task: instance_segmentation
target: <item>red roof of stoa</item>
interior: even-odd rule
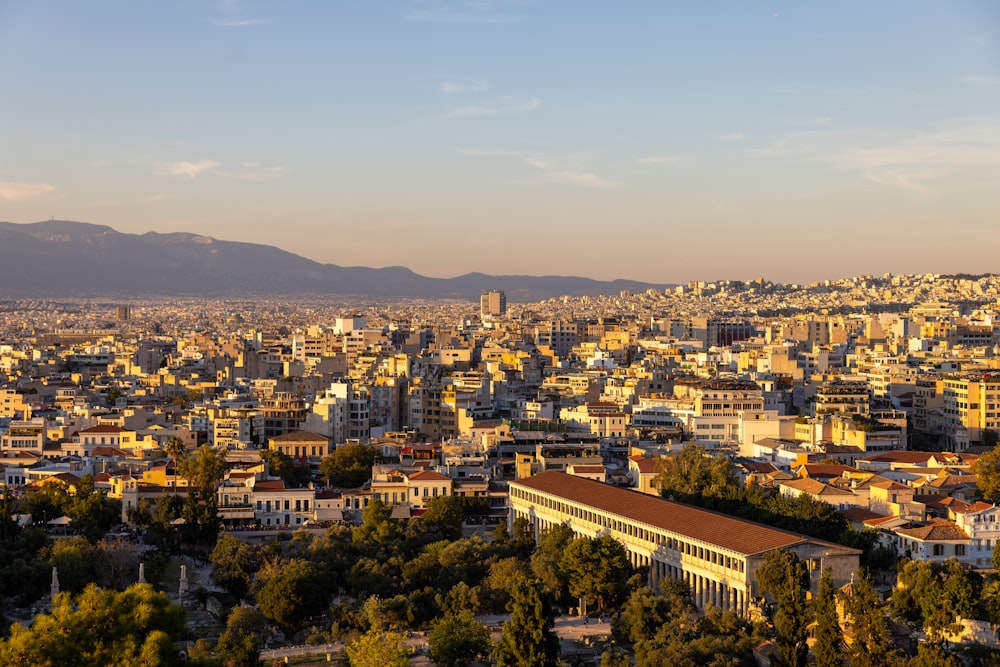
[[[693,506],[555,471],[547,471],[509,484],[512,488],[519,487],[559,497],[638,523],[717,546],[744,555],[753,555],[808,542],[825,545],[840,551],[861,553],[856,550],[788,531],[778,529]]]

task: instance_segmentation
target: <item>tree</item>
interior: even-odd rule
[[[619,541],[608,535],[595,538],[581,537],[574,540],[566,547],[562,560],[563,569],[568,573],[568,585],[570,594],[596,604],[602,610],[608,602],[614,603],[624,598],[627,591],[627,582],[633,571],[624,547]]]
[[[1000,446],[995,446],[993,449],[980,455],[970,468],[971,472],[976,476],[978,490],[984,501],[991,503],[1000,503]]]
[[[621,616],[613,625],[613,632],[618,641],[627,645],[633,645],[638,642],[652,639],[663,625],[676,615],[684,612],[685,608],[675,610],[667,598],[657,594],[650,587],[641,587],[633,592],[623,606]]]
[[[164,452],[172,459],[174,470],[174,474],[172,478],[172,482],[173,492],[176,493],[176,478],[179,473],[179,464],[188,454],[185,444],[180,438],[173,436],[167,440],[163,447]]]
[[[563,599],[567,594],[569,576],[564,566],[563,555],[568,545],[574,540],[573,530],[564,524],[559,524],[551,527],[540,535],[537,548],[531,555],[531,570],[535,577],[559,600]],[[515,521],[515,529],[519,525]]]
[[[776,550],[767,554],[756,576],[761,591],[772,596],[776,601],[776,608],[773,618],[776,635],[777,651],[782,665],[788,667],[804,667],[808,654],[807,636],[808,610],[805,594],[809,587],[808,573],[803,563],[793,552],[782,550]]]
[[[464,519],[464,508],[462,498],[453,495],[433,497],[427,504],[426,510],[419,520],[436,531],[442,539],[457,540],[462,536],[462,527]]]
[[[503,623],[501,636],[494,650],[493,656],[498,667],[517,667],[523,665],[531,665],[537,667],[555,667],[558,663],[560,650],[558,637],[554,634],[554,616],[550,598],[537,584],[525,581],[517,584],[514,589],[509,607],[512,619]]]
[[[206,444],[198,448],[194,453],[183,458],[178,467],[179,471],[188,481],[190,490],[196,493],[200,501],[204,503],[215,503],[218,484],[225,474],[227,467],[225,453]]]
[[[463,611],[455,615],[448,615],[434,622],[428,636],[429,657],[436,664],[445,667],[462,667],[487,656],[491,647],[489,632],[483,624],[476,620],[471,611]]]
[[[372,630],[346,645],[347,656],[351,667],[409,667],[409,651],[405,643],[405,636],[400,633],[387,631],[381,632]]]
[[[402,533],[396,520],[391,518],[392,509],[377,497],[373,497],[366,508],[362,512],[362,525],[354,528],[352,538],[355,543],[393,544],[402,541]]]
[[[687,444],[679,452],[660,459],[661,470],[660,477],[661,492],[664,496],[677,495],[682,497],[693,496],[725,496],[727,492],[736,487],[736,480],[731,462],[725,456],[710,456],[701,445]]]
[[[299,630],[306,626],[309,619],[323,612],[329,604],[330,599],[325,568],[320,564],[303,559],[292,559],[286,562],[275,561],[267,564],[258,574],[259,590],[257,594],[257,604],[263,614],[289,631]]]
[[[371,446],[353,443],[342,445],[321,461],[320,468],[328,485],[343,488],[358,488],[371,478],[372,468],[376,458],[377,450]]]
[[[854,640],[850,646],[849,656],[851,667],[891,667],[894,663],[898,652],[893,648],[887,619],[877,594],[868,575],[862,571],[853,584],[850,593],[845,600],[845,610],[850,624],[854,631]]]
[[[311,479],[311,473],[308,463],[300,463],[289,456],[277,450],[261,450],[260,455],[262,460],[268,463],[269,474],[282,479],[286,486],[293,488],[301,488],[307,486]]]
[[[29,628],[14,623],[9,639],[0,643],[0,665],[32,665],[37,667],[117,665],[181,665],[180,656],[174,643],[184,632],[184,609],[172,604],[166,594],[155,592],[149,584],[136,584],[121,592],[89,586],[75,598],[65,592],[57,595],[50,613],[37,615]]]
[[[816,667],[843,667],[843,658],[841,646],[842,635],[836,608],[835,593],[830,569],[826,568],[821,576],[818,594],[814,601],[814,611],[817,624],[815,631],[815,640],[813,651],[816,661]]]
[[[260,567],[257,548],[228,534],[223,534],[219,538],[210,556],[210,560],[212,564],[212,579],[233,595],[244,594],[249,590],[254,575]]]
[[[232,609],[226,621],[226,628],[220,635],[216,650],[222,660],[223,667],[258,667],[260,660],[260,653],[259,648],[263,634],[266,628],[266,619],[257,608],[246,606],[240,606]]]

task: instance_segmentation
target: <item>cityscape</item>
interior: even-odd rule
[[[0,1],[0,567],[0,667],[259,667],[1000,667],[1000,4],[992,0],[807,3],[491,0],[78,2]]]
[[[308,664],[659,664],[665,659],[724,664],[909,664],[990,663],[996,656],[1000,582],[995,580],[1000,490],[1000,275],[881,275],[790,285],[759,278],[690,283],[659,290],[514,303],[498,285],[475,301],[314,297],[11,299],[0,302],[0,455],[4,484],[3,596],[10,635],[0,645],[4,664],[45,664],[56,643],[87,648],[73,618],[103,595],[132,595],[107,604],[153,604],[162,614],[138,630],[132,650],[157,656],[155,664],[255,664],[295,660]],[[97,660],[128,662],[131,654],[119,647]]]

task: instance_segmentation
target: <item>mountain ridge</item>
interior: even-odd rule
[[[400,298],[477,298],[484,289],[503,289],[510,300],[530,301],[561,296],[591,296],[615,294],[623,290],[665,289],[671,285],[619,279],[603,281],[577,276],[492,275],[474,271],[454,278],[425,277],[404,266],[374,268],[320,263],[271,245],[224,240],[188,232],[123,233],[105,225],[64,220],[50,220],[33,223],[0,222],[0,294],[7,296],[29,296],[105,294],[141,294],[225,296],[321,294]]]

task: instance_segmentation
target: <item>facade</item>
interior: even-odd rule
[[[755,574],[769,552],[779,549],[792,551],[807,564],[812,589],[815,594],[823,568],[830,568],[836,586],[847,583],[859,567],[860,551],[835,544],[641,493],[553,471],[510,483],[510,526],[518,518],[528,519],[536,535],[558,524],[568,525],[577,535],[591,537],[610,535],[623,543],[634,567],[648,567],[650,584],[655,586],[662,577],[681,579],[689,584],[695,604],[700,608],[715,606],[746,614],[759,596]]]
[[[505,292],[498,290],[484,291],[481,296],[480,309],[481,321],[489,321],[503,318],[506,314],[507,306]]]

